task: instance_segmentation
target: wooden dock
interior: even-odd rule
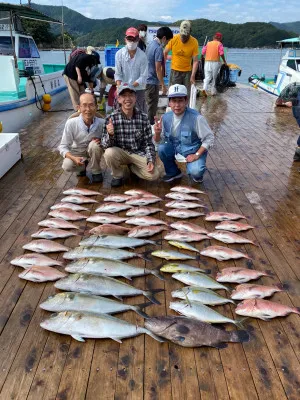
[[[229,344],[226,349],[203,348],[187,349],[168,343],[160,343],[145,335],[125,340],[120,344],[111,340],[88,340],[84,343],[77,342],[70,337],[44,331],[38,324],[50,314],[38,308],[41,302],[56,292],[53,283],[39,284],[21,280],[18,276],[22,268],[10,266],[10,260],[23,253],[22,246],[31,240],[30,235],[38,230],[38,222],[46,217],[50,207],[62,197],[62,190],[76,185],[98,190],[106,194],[111,192],[109,170],[105,172],[104,185],[89,185],[87,178],[78,178],[73,174],[63,173],[57,148],[68,112],[47,113],[37,122],[26,128],[20,135],[23,157],[0,181],[0,263],[0,400],[37,400],[48,399],[69,400],[86,399],[167,400],[286,399],[295,400],[300,398],[300,316],[295,314],[267,322],[250,318],[244,323],[252,339],[245,344]],[[260,245],[231,245],[236,249],[241,249],[252,257],[254,269],[273,270],[276,279],[264,278],[258,281],[266,284],[283,283],[288,292],[276,293],[272,299],[287,305],[300,306],[300,164],[292,161],[299,130],[289,109],[273,109],[274,98],[248,87],[234,88],[219,96],[200,100],[201,110],[208,120],[216,136],[215,146],[209,153],[208,168],[202,188],[208,193],[202,198],[210,210],[243,213],[255,229],[244,234]],[[153,305],[146,310],[151,316],[173,314],[169,308],[170,292],[182,285],[167,275],[165,283],[152,276],[135,279],[133,284],[138,287],[164,288],[165,292],[156,295],[162,305]],[[129,180],[119,192],[137,186],[163,197],[173,185]],[[246,260],[219,262],[202,257],[202,262],[214,272],[225,266],[249,266]],[[128,321],[143,325],[143,319],[132,311],[119,316]],[[216,308],[226,316],[235,317],[233,305]],[[193,221],[213,231],[214,223],[206,223],[201,217]],[[77,237],[65,240],[66,246],[75,247],[81,238]],[[124,300],[136,304],[144,302],[143,296]],[[206,241],[197,244],[198,249],[207,246],[210,242]],[[160,262],[154,259],[151,267],[159,266]],[[190,184],[186,176],[180,183]],[[143,266],[143,260],[131,262]],[[85,223],[80,223],[80,228],[85,229]]]

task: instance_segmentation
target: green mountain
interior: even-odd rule
[[[192,21],[192,34],[198,39],[200,46],[204,41],[207,36],[210,40],[216,31],[222,32],[224,36],[224,44],[228,47],[244,48],[245,47],[275,47],[277,40],[298,36],[296,33],[282,29],[270,23],[266,23],[254,22],[242,24],[233,24],[203,19],[196,19]],[[163,23],[155,22],[150,22],[127,18],[90,19],[67,7],[63,7],[65,25],[65,30],[75,37],[76,45],[83,46],[91,45],[96,46],[102,46],[108,43],[115,43],[117,39],[122,43],[125,31],[130,26],[136,26],[142,23],[161,26]],[[32,4],[32,7],[54,18],[61,20],[62,12],[62,8],[58,6],[52,6],[36,4]],[[177,21],[168,25],[178,26],[181,21]]]
[[[296,22],[283,23],[271,22],[269,23],[275,26],[276,28],[285,30],[290,31],[292,31],[300,35],[300,21],[296,21]]]

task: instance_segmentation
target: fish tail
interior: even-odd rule
[[[159,266],[152,270],[150,270],[152,275],[156,276],[159,279],[164,281],[166,280],[163,275],[159,272],[161,265],[159,265]]]
[[[244,329],[244,322],[249,318],[247,317],[242,319],[236,320],[234,320],[234,324],[241,329]]]
[[[202,273],[207,274],[211,274],[212,270],[211,272],[211,269],[203,269]]]
[[[295,307],[295,313],[299,314],[300,316],[300,307]]]
[[[159,240],[155,240],[154,243],[157,245],[162,245],[163,241],[163,239],[157,239]]]
[[[238,343],[249,342],[250,338],[250,337],[249,333],[245,330],[239,330],[237,331],[231,331],[230,334],[230,342],[234,342]]]
[[[288,289],[285,284],[278,283],[278,284],[273,285],[281,291],[286,291]]]
[[[266,270],[265,273],[266,271],[266,276],[273,278],[277,275],[271,270]]]
[[[144,302],[146,303],[137,304],[132,308],[141,316],[146,319],[150,318],[149,315],[144,312],[143,309],[147,307],[152,305],[154,303],[150,302]]]
[[[142,253],[136,253],[138,257],[139,257],[145,260],[146,261],[150,261],[151,263],[152,259],[147,256],[152,253],[153,250],[148,250]]]
[[[157,341],[162,343],[165,342],[165,339],[162,338],[153,333],[149,330],[145,328],[143,329],[145,329],[145,333],[152,337],[153,339],[157,340]]]
[[[145,291],[144,293],[145,297],[147,297],[152,303],[160,305],[161,304],[154,296],[155,293],[158,293],[164,291],[164,289],[153,289],[151,290]]]

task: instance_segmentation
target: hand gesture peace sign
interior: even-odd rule
[[[161,134],[162,130],[162,116],[159,120],[155,115],[154,120],[155,120],[154,129],[155,134]]]
[[[107,131],[109,135],[113,136],[114,134],[114,126],[111,118],[110,117],[109,122],[106,126]]]

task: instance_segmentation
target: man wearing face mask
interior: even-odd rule
[[[198,40],[191,35],[191,25],[190,21],[182,21],[180,28],[180,33],[174,36],[173,38],[168,44],[165,49],[164,54],[166,60],[169,51],[172,50],[171,72],[170,77],[169,86],[176,84],[181,84],[187,87],[189,98],[190,92],[191,84],[195,84],[195,78],[198,66]]]
[[[164,83],[163,77],[164,77],[163,69],[164,65],[164,60],[163,49],[173,37],[173,33],[169,27],[162,27],[157,30],[156,37],[152,40],[148,46],[146,51],[146,55],[148,59],[148,75],[146,87],[146,99],[148,110],[148,117],[152,126],[154,123],[154,119],[155,115],[156,115],[159,97],[159,84],[162,88],[163,95],[167,95],[167,88]]]
[[[148,30],[147,25],[143,24],[140,24],[137,28],[137,29],[139,32],[139,39],[138,46],[141,50],[145,52],[146,50],[146,42],[147,28]]]
[[[123,81],[130,84],[136,89],[136,105],[139,110],[147,114],[147,108],[145,98],[145,90],[148,73],[148,64],[146,55],[141,49],[137,47],[139,39],[139,33],[137,29],[133,27],[131,27],[126,30],[125,39],[126,46],[122,48],[116,53],[115,60],[115,79],[117,87],[119,87]]]

